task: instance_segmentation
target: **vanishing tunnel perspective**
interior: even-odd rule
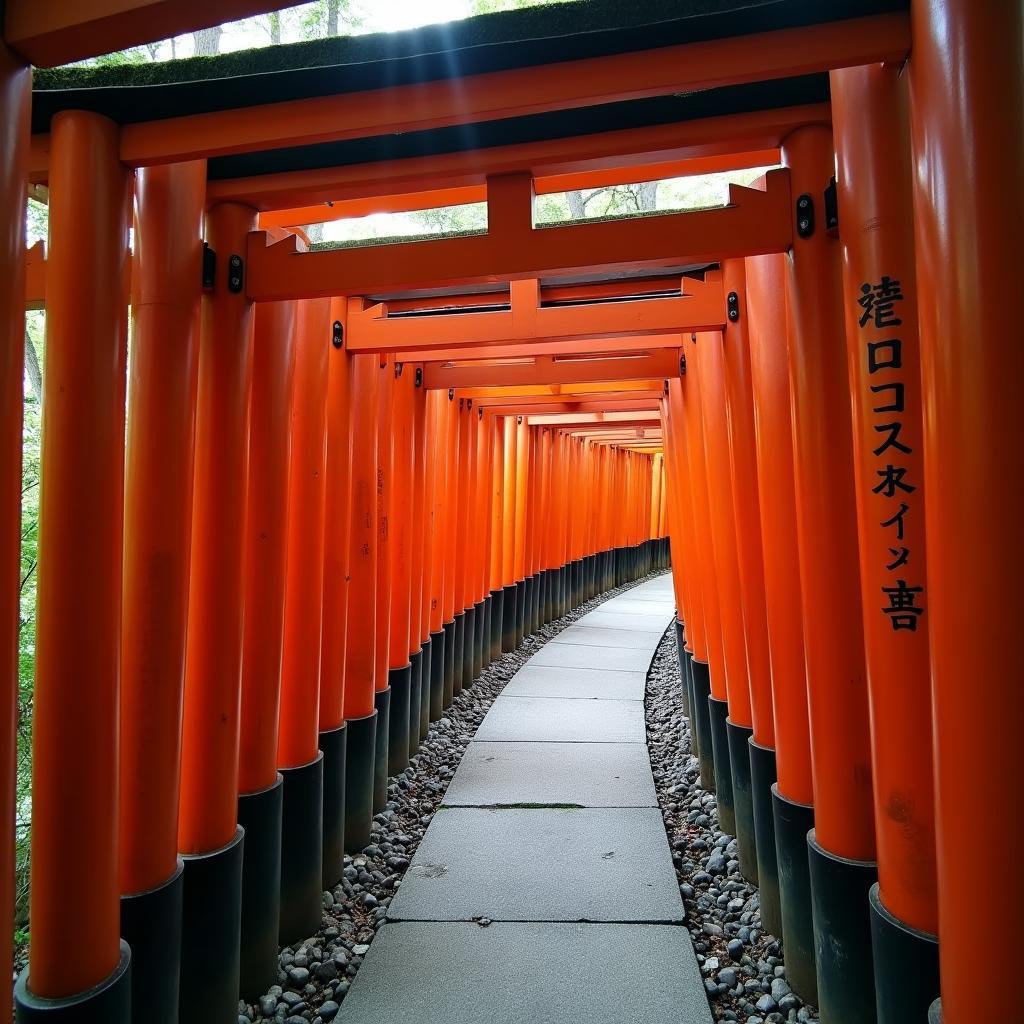
[[[1020,742],[1024,702],[1016,636],[1024,614],[1024,440],[1017,425],[1024,366],[1014,306],[1024,232],[1024,4],[1019,0],[352,0],[0,0],[0,710],[0,952],[13,968],[0,1013],[22,1024],[484,1024],[962,1024],[1024,1020],[1010,990],[977,978],[994,930],[977,883],[979,848],[997,834],[1005,869],[999,919],[1019,920]]]

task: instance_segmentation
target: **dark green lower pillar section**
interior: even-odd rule
[[[384,809],[387,798],[391,692],[389,687],[376,692],[374,700],[377,715],[374,763],[373,772],[373,796],[372,809],[375,814]]]
[[[131,1019],[138,1024],[177,1024],[178,1017],[182,912],[182,889],[183,863],[179,857],[175,873],[160,886],[144,892],[120,897],[120,932],[131,951]]]
[[[16,1024],[33,1024],[39,1020],[52,1024],[127,1024],[137,1018],[132,1018],[132,958],[128,943],[121,939],[119,961],[113,972],[98,985],[84,993],[59,999],[44,999],[33,994],[28,987],[28,970],[23,970],[14,988],[15,1018]],[[182,1015],[181,1022],[189,1019]],[[203,1021],[213,1019],[203,1017]]]
[[[322,822],[323,840],[322,890],[330,890],[341,880],[344,866],[345,754],[347,735],[346,725],[342,724],[339,728],[322,731],[319,736],[319,747],[324,756],[323,769],[323,817]]]
[[[682,654],[683,687],[685,692],[689,710],[688,716],[690,725],[691,747],[692,753],[700,760],[700,739],[695,724],[694,710],[697,706],[694,694],[694,681],[693,658],[692,652],[684,648]]]
[[[471,676],[471,681],[475,681],[481,674],[485,666],[485,643],[484,639],[487,625],[487,600],[485,599],[475,604],[472,610],[474,626],[473,637],[473,654]]]
[[[685,649],[684,626],[682,620],[677,617],[674,621],[677,656],[682,686],[682,695],[683,711],[687,719],[691,717],[689,692],[690,688],[687,681],[689,656]]]
[[[541,614],[541,601],[542,583],[540,571],[532,577],[534,584],[532,593],[531,614],[531,633],[537,633],[542,625]]]
[[[476,675],[474,668],[476,656],[476,610],[474,605],[466,609],[464,613],[465,626],[463,631],[465,635],[461,679],[461,689],[471,687]]]
[[[260,791],[240,795],[238,802],[238,821],[246,836],[242,856],[242,881],[240,967],[240,997],[253,1002],[277,981],[279,947],[278,942],[281,901],[281,849],[283,822],[283,777],[278,773],[274,785]]]
[[[936,999],[929,1008],[928,1017],[928,1024],[942,1024],[942,1016],[941,999]]]
[[[516,644],[516,622],[517,588],[514,584],[503,587],[501,626],[501,653],[508,653],[515,650]]]
[[[504,589],[499,589],[490,592],[491,609],[490,616],[490,661],[493,662],[500,658],[503,648],[504,608]]]
[[[370,843],[370,830],[373,814],[375,755],[377,728],[377,711],[363,718],[347,720],[348,736],[346,750],[345,789],[345,851],[350,854],[358,853]]]
[[[563,617],[568,613],[571,607],[570,568],[569,564],[565,564],[558,569],[559,575],[559,608],[558,617]]]
[[[482,651],[482,668],[486,669],[493,660],[493,644],[494,628],[493,621],[494,597],[493,593],[488,593],[483,602]],[[499,634],[499,647],[500,645],[500,632]]]
[[[711,750],[714,762],[715,789],[719,821],[722,831],[732,836],[736,836],[736,822],[727,725],[728,709],[727,702],[709,695],[708,701],[711,739]]]
[[[421,646],[421,671],[420,694],[419,727],[419,742],[426,738],[429,731],[431,700],[432,674],[432,658],[433,642],[429,635]]]
[[[443,715],[444,707],[444,680],[446,635],[443,629],[430,634],[430,650],[429,693],[428,710],[429,722],[437,721]],[[426,735],[421,728],[421,736]]]
[[[753,885],[758,885],[758,870],[757,849],[752,792],[751,772],[748,741],[752,738],[753,730],[727,720],[727,728],[736,828],[736,835],[739,852],[740,873]]]
[[[240,940],[244,841],[244,829],[238,826],[233,839],[225,846],[209,853],[184,856],[182,933],[179,1014],[180,1024],[219,1024],[236,1019],[240,987]]]
[[[525,579],[516,582],[515,587],[515,646],[518,647],[521,643],[525,635],[526,584]]]
[[[876,1013],[869,891],[878,879],[876,862],[855,861],[840,857],[826,850],[817,842],[813,828],[807,838],[809,857],[813,920],[818,981],[818,1006],[822,1019],[830,1024],[876,1024]]]
[[[463,686],[463,678],[465,655],[465,612],[460,612],[454,616],[453,625],[454,651],[452,673],[452,699],[461,693]],[[446,707],[451,703],[447,701]]]
[[[406,666],[389,671],[389,688],[391,692],[389,726],[388,759],[387,774],[391,776],[402,772],[408,764],[409,754],[410,714],[411,705],[410,696],[412,681],[412,662]]]
[[[814,806],[793,802],[782,796],[776,783],[772,789],[784,955],[787,979],[794,991],[803,1002],[817,1005],[818,997],[807,839],[808,832],[814,827]]]
[[[707,792],[715,792],[716,788],[715,765],[713,751],[709,702],[710,694],[710,672],[708,663],[700,661],[691,655],[691,673],[693,688],[693,697],[691,705],[693,711],[692,724],[697,740],[701,785]]]
[[[407,758],[413,757],[419,748],[420,741],[421,697],[423,690],[423,671],[425,648],[421,646],[410,658],[410,689]]]
[[[281,853],[281,909],[279,931],[279,941],[282,946],[293,944],[316,934],[321,924],[323,905],[322,894],[323,854],[323,752],[318,750],[318,756],[313,762],[297,767],[279,769],[284,780]]]
[[[869,891],[877,1015],[878,1024],[926,1024],[930,1008],[936,999],[940,989],[938,940],[934,935],[912,928],[890,913],[882,902],[877,882]]]
[[[443,625],[445,638],[444,649],[443,694],[443,706],[445,710],[452,705],[454,697],[455,668],[457,652],[456,639],[456,624],[454,619]]]
[[[523,583],[524,595],[524,636],[532,635],[535,630],[533,613],[535,596],[536,582],[535,577],[531,575],[526,577]]]
[[[782,938],[782,922],[779,893],[779,884],[772,796],[772,788],[777,779],[775,750],[758,744],[751,737],[748,742],[751,778],[751,786],[757,854],[761,917],[763,929],[776,937]]]

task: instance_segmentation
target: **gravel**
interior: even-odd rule
[[[691,753],[689,720],[683,714],[681,679],[673,627],[669,628],[659,646],[648,676],[645,703],[648,745],[656,788],[698,962],[715,1020],[754,1024],[784,1024],[819,1021],[817,1009],[801,1002],[786,983],[781,941],[761,928],[758,890],[739,875],[737,841],[719,830],[715,797],[700,787],[698,759]]]
[[[335,1018],[378,928],[384,923],[388,907],[468,745],[495,698],[527,660],[560,631],[604,601],[661,574],[655,574],[603,593],[525,638],[516,651],[501,656],[455,699],[441,719],[431,724],[428,735],[404,772],[389,779],[388,803],[373,820],[370,845],[353,857],[345,856],[343,879],[331,892],[324,892],[324,914],[319,932],[306,941],[281,949],[277,984],[254,1004],[239,1001],[238,1024],[267,1020],[287,1024],[325,1024]]]

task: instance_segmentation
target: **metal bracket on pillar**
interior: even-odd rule
[[[423,370],[422,366],[417,366],[415,373],[415,387],[419,388],[423,386]]]
[[[686,359],[684,354],[680,354],[679,367],[680,376],[686,376]],[[665,385],[665,393],[668,394],[668,383],[666,380]]]
[[[216,252],[204,240],[203,245],[201,276],[201,286],[203,290],[212,290],[215,284],[216,268]]]
[[[454,388],[449,388],[448,397],[450,401],[454,400],[455,392]]]
[[[332,344],[335,349],[341,349],[344,341],[344,326],[340,320],[335,320],[332,325]]]
[[[241,293],[244,286],[244,262],[242,256],[233,253],[229,258],[228,267],[229,265],[228,288],[232,293]]]
[[[403,370],[403,363],[396,361],[394,365],[394,375],[396,379],[401,377]]]
[[[729,321],[736,323],[739,319],[739,299],[737,291],[730,291],[727,296],[727,316]]]
[[[824,191],[825,228],[828,234],[833,237],[838,237],[839,221],[837,191],[837,183],[834,175]]]
[[[813,200],[810,194],[804,193],[799,196],[796,202],[797,225],[797,233],[800,238],[807,238],[814,234],[815,226],[815,216]]]

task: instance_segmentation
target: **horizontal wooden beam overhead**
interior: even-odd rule
[[[716,274],[705,281],[685,280],[685,293],[678,296],[550,306],[541,305],[541,292],[538,279],[525,279],[511,282],[511,308],[506,311],[443,313],[410,317],[389,317],[389,303],[379,303],[358,311],[350,309],[346,345],[351,352],[377,352],[412,353],[425,361],[444,361],[456,350],[472,348],[475,355],[484,355],[484,350],[496,345],[523,347],[521,342],[577,342],[576,352],[598,351],[585,345],[587,340],[606,339],[720,329],[725,325],[727,317],[720,275]],[[444,356],[425,357],[422,351],[442,347]]]
[[[490,176],[528,172],[543,179],[629,168],[632,177],[642,165],[687,160],[729,161],[738,153],[774,152],[789,133],[802,125],[831,122],[830,103],[818,103],[710,117],[687,121],[405,159],[210,181],[208,185],[208,201],[240,201],[267,212],[299,205],[368,201],[367,212],[380,203],[378,211],[419,209],[471,200]],[[35,136],[30,157],[30,180],[46,180],[47,137]],[[430,200],[416,198],[424,193],[434,193]]]
[[[682,347],[683,339],[680,334],[663,334],[616,337],[612,338],[574,338],[570,340],[549,340],[543,339],[490,346],[482,350],[445,349],[417,350],[414,355],[416,361],[424,364],[445,363],[456,363],[472,359],[476,355],[483,355],[489,360],[504,361],[544,356],[557,357],[574,356],[619,355],[645,353],[661,349],[677,349]]]
[[[717,262],[725,258],[786,251],[792,242],[792,214],[788,170],[776,169],[765,175],[765,190],[729,186],[729,205],[722,208],[534,228],[532,224],[533,192],[528,176],[489,179],[488,230],[486,234],[298,252],[298,240],[287,239],[269,246],[266,234],[256,231],[249,238],[246,287],[251,299],[263,301],[355,294],[364,295],[403,289],[499,280],[510,280],[617,268],[660,267]]]
[[[820,72],[841,67],[902,60],[910,49],[910,22],[903,12],[698,42],[453,79],[183,116],[125,125],[121,137],[121,159],[132,167],[201,157],[429,129],[598,104]]]
[[[539,357],[533,360],[500,364],[485,362],[455,365],[429,364],[424,365],[423,383],[427,389],[442,389],[530,384],[575,384],[675,377],[680,373],[680,349],[665,349],[649,353],[615,357],[599,357],[584,359],[560,359],[556,357]]]
[[[290,0],[192,0],[6,0],[3,33],[5,42],[30,63],[40,67],[56,66],[268,12],[289,6]]]

